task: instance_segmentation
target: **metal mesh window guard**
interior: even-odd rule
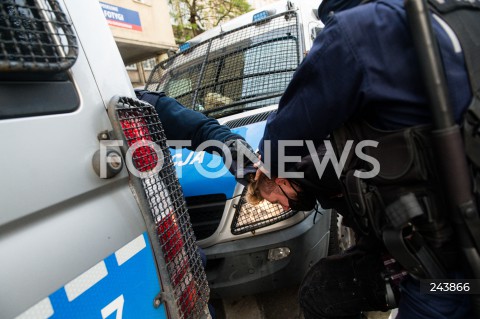
[[[187,107],[204,113],[214,117],[224,116],[233,113],[279,103],[278,102],[300,61],[299,36],[297,17],[293,11],[273,16],[259,22],[249,24],[221,34],[179,53],[155,67],[146,85],[146,89],[153,91],[163,91]]]
[[[78,50],[76,38],[72,27],[56,0],[1,0],[0,5],[0,72],[56,72],[66,70],[71,67],[77,58]]]
[[[138,183],[133,183],[136,193],[142,197],[156,229],[156,238],[160,244],[168,275],[168,280],[171,284],[180,318],[201,318],[205,313],[209,296],[209,290],[205,272],[202,265],[195,238],[180,185],[178,181],[168,147],[166,143],[166,137],[155,109],[150,105],[135,99],[123,97],[114,102],[117,127],[121,129],[128,148],[122,150],[126,156],[127,167],[131,157],[130,172],[141,177],[133,177]],[[163,285],[167,284],[160,271]]]
[[[247,189],[246,187],[242,193],[242,197],[237,205],[231,228],[232,234],[238,235],[271,225],[294,216],[298,211],[289,210],[285,211],[283,209],[279,204],[272,204],[265,200],[256,205],[252,205],[246,202],[245,196]]]

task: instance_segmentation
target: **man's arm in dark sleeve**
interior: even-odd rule
[[[153,104],[158,114],[165,132],[167,139],[172,140],[192,140],[192,145],[188,148],[194,150],[202,143],[209,140],[215,140],[223,143],[228,140],[237,139],[244,139],[240,135],[232,133],[228,126],[220,125],[216,119],[210,118],[201,113],[189,109],[185,107],[176,100],[167,96],[162,92],[154,92],[140,91],[136,93],[139,98]],[[207,148],[206,151],[213,151]]]

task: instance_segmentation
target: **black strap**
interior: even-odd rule
[[[465,59],[473,97],[466,114],[463,125],[463,130],[466,154],[469,159],[476,169],[476,174],[480,174],[480,57],[480,0],[428,0],[431,9],[445,21],[452,29],[460,42]],[[480,250],[480,217],[476,214],[470,214],[464,213],[463,216],[466,224],[477,250]]]
[[[425,243],[421,235],[417,232],[412,232],[407,240],[403,233],[403,228],[386,227],[382,233],[384,245],[390,253],[409,273],[421,278],[447,278],[446,271],[435,255]]]
[[[464,123],[466,150],[469,159],[480,168],[480,142],[477,136],[480,135],[480,31],[480,0],[428,0],[431,10],[441,17],[452,29],[460,42],[465,59],[471,88],[473,96],[471,103],[466,114]],[[477,137],[477,141],[471,139]]]
[[[466,63],[474,98],[480,101],[480,35],[480,0],[428,0],[429,3],[434,12],[438,14],[454,31],[461,44]]]

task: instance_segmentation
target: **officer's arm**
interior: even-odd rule
[[[212,140],[226,144],[221,149],[215,146],[203,148],[204,150],[211,153],[215,151],[222,154],[224,162],[227,163],[227,156],[232,161],[228,168],[231,173],[241,182],[245,174],[253,172],[251,168],[253,164],[248,158],[244,160],[242,167],[237,167],[238,156],[244,152],[254,153],[253,149],[245,141],[242,136],[232,133],[228,127],[219,124],[217,120],[207,117],[203,114],[186,108],[173,98],[161,95],[155,106],[162,123],[167,139],[186,140],[191,140],[193,145],[189,149],[195,150],[201,143]],[[228,152],[224,153],[227,148]],[[248,169],[244,166],[251,167]]]
[[[191,140],[192,144],[191,149],[196,149],[202,143],[209,140],[213,140],[223,142],[233,139],[243,139],[242,137],[231,132],[227,126],[221,125],[215,119],[206,117],[204,114],[188,109],[172,98],[165,96],[160,96],[155,106],[156,109],[163,126],[167,139],[174,140]],[[210,151],[210,149],[205,150]]]

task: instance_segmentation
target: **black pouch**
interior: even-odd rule
[[[385,215],[382,213],[385,207],[381,196],[377,187],[368,184],[363,180],[353,175],[356,173],[352,170],[345,175],[345,191],[351,211],[355,216],[354,220],[359,231],[364,235],[369,235],[373,232],[378,238],[381,238],[382,227],[385,223]]]
[[[380,164],[380,172],[368,182],[380,187],[395,184],[396,186],[401,185],[410,185],[418,183],[422,183],[430,180],[433,172],[433,167],[431,160],[433,156],[433,151],[431,145],[428,141],[428,127],[425,126],[408,128],[396,131],[384,131],[376,129],[367,124],[362,124],[364,136],[379,143],[376,147],[369,147],[365,149],[365,154],[377,159]]]

